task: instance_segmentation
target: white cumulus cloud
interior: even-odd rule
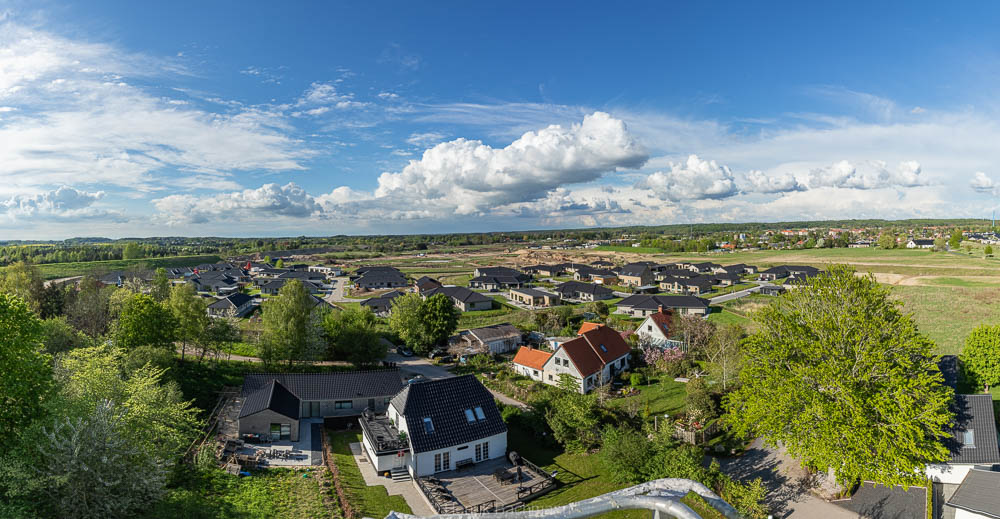
[[[920,176],[921,170],[920,164],[915,161],[903,161],[894,169],[890,169],[884,161],[872,160],[854,164],[844,159],[829,166],[812,169],[808,176],[809,188],[828,187],[859,189],[876,189],[892,187],[915,187],[927,185],[927,181]]]
[[[787,173],[783,174],[769,175],[759,170],[752,170],[745,175],[747,183],[746,191],[749,192],[770,194],[791,192],[798,191],[803,191],[808,188],[801,183],[792,175]]]
[[[153,204],[159,212],[161,219],[167,224],[198,223],[221,219],[230,220],[265,220],[276,216],[302,218],[320,214],[323,210],[322,205],[311,195],[299,186],[291,182],[283,186],[273,183],[263,185],[258,188],[206,196],[185,195],[174,195],[152,200]]]
[[[718,164],[715,160],[702,160],[696,155],[690,155],[686,161],[681,163],[670,163],[670,171],[657,171],[636,183],[635,187],[648,190],[661,200],[686,201],[728,198],[739,193],[732,172],[728,166]]]

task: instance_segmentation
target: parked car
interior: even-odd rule
[[[455,362],[455,357],[452,355],[445,355],[441,357],[440,358],[440,363],[451,363]]]
[[[405,357],[411,357],[414,355],[413,351],[407,348],[403,347],[397,347],[396,349],[396,353]]]
[[[407,384],[412,384],[426,381],[428,379],[422,375],[419,374],[407,380]]]

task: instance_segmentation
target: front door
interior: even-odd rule
[[[376,400],[373,398],[369,398],[368,401],[368,408],[373,411],[375,410],[375,404]]]

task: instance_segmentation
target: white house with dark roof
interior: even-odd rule
[[[953,509],[954,519],[1000,519],[1000,472],[978,469],[973,469],[969,471],[961,484],[945,502],[946,510],[944,515],[948,513],[948,508]]]
[[[244,293],[240,292],[219,299],[208,305],[206,310],[208,315],[212,317],[226,317],[230,316],[237,317],[242,317],[248,314],[254,310],[256,306],[252,297]]]
[[[672,310],[677,314],[706,315],[709,310],[709,300],[693,296],[677,296],[643,295],[639,294],[627,297],[618,303],[616,312],[634,317],[644,317],[664,309]]]
[[[456,307],[463,312],[484,310],[488,310],[492,309],[493,303],[492,299],[480,293],[471,290],[465,287],[451,286],[443,286],[420,293],[421,297],[425,299],[437,294],[442,294],[450,298]]]
[[[560,344],[544,363],[542,373],[544,383],[558,386],[565,375],[572,376],[576,380],[578,392],[585,394],[596,388],[608,383],[619,373],[628,368],[631,349],[624,340],[620,333],[609,327],[601,325],[584,332],[578,337]]]
[[[955,415],[954,426],[948,431],[953,437],[944,441],[950,452],[950,459],[943,463],[928,464],[926,470],[927,477],[935,483],[941,485],[943,495],[948,498],[974,469],[991,470],[994,465],[1000,464],[1000,454],[992,398],[990,394],[956,394],[952,408]]]
[[[385,415],[367,414],[360,419],[363,433],[363,450],[377,473],[405,470],[413,477],[422,477],[506,456],[507,446],[507,429],[491,393],[472,375],[461,376],[409,384],[392,398]]]
[[[564,300],[589,301],[596,301],[614,298],[614,292],[605,286],[577,281],[567,281],[555,287],[554,290]]]

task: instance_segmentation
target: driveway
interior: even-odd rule
[[[351,299],[345,297],[344,291],[349,281],[349,277],[343,276],[345,277],[337,277],[332,280],[331,284],[333,286],[329,294],[324,297],[325,301],[332,303],[341,302],[360,301]]]
[[[386,356],[384,360],[390,362],[394,362],[398,366],[405,376],[410,377],[417,374],[421,375],[426,378],[432,380],[454,377],[455,375],[446,368],[433,364],[425,358],[415,356],[407,357],[398,354],[391,350]],[[531,407],[526,404],[501,393],[488,388],[496,399],[505,404],[527,409]]]
[[[771,285],[769,282],[760,282],[754,281],[758,285],[753,287],[740,291],[722,295],[710,299],[710,304],[719,304],[728,301],[744,297],[753,293],[759,292],[761,287]]]
[[[809,519],[819,518],[826,519],[858,519],[859,515],[814,496],[809,492],[810,482],[806,472],[799,463],[780,451],[768,448],[759,439],[754,441],[750,448],[741,456],[733,458],[718,458],[723,472],[739,480],[749,480],[760,477],[767,491],[767,502],[775,518]]]

